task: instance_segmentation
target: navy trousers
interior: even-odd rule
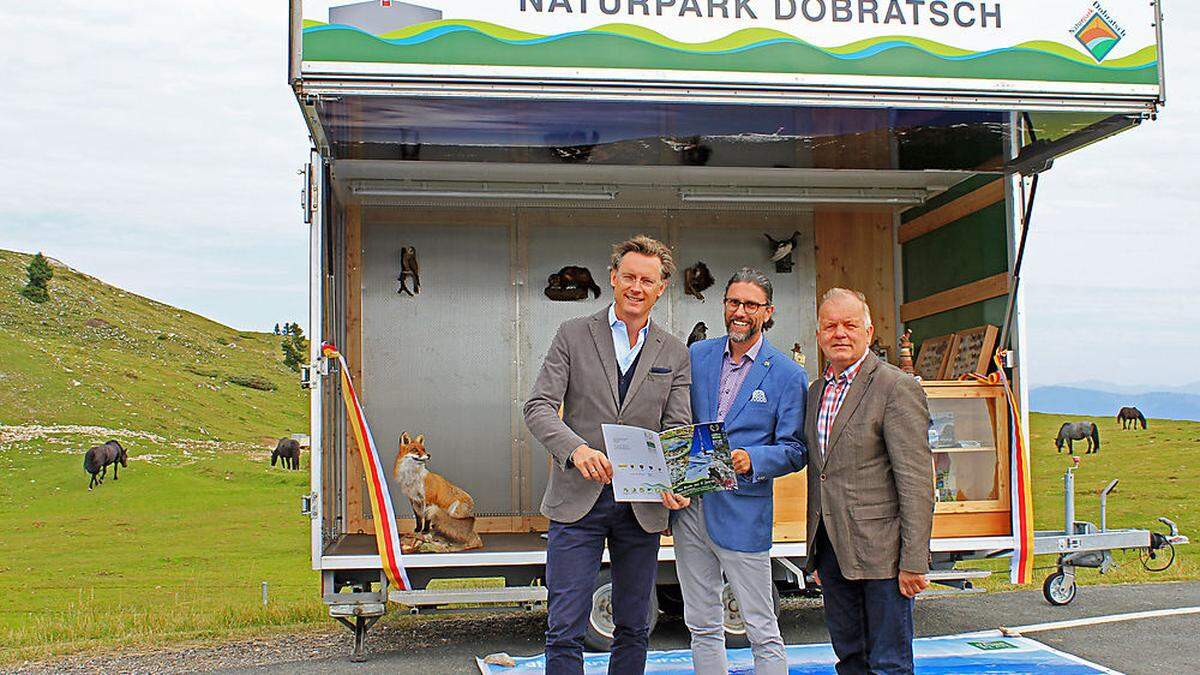
[[[581,519],[573,523],[551,522],[549,526],[546,577],[548,592],[548,629],[546,633],[546,673],[550,675],[583,674],[583,641],[591,608],[594,589],[606,540],[610,552],[612,587],[612,611],[615,628],[608,673],[622,675],[644,673],[646,659],[650,594],[654,592],[660,535],[642,530],[629,503],[615,503],[611,486],[605,486],[594,507]]]
[[[896,675],[913,673],[913,600],[900,593],[898,579],[860,580],[847,580],[843,575],[835,553],[823,526],[818,527],[815,555],[823,594],[825,618],[834,650],[838,658],[837,672],[842,675],[879,674]]]

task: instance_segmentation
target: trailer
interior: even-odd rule
[[[603,278],[610,245],[633,234],[647,233],[671,245],[682,268],[703,260],[719,282],[745,264],[768,270],[775,288],[776,322],[768,337],[817,377],[816,298],[833,285],[863,290],[873,310],[880,353],[897,364],[903,335],[910,335],[932,412],[937,501],[932,543],[935,583],[967,591],[984,572],[961,567],[964,561],[1014,554],[1013,480],[1025,437],[1014,432],[1010,401],[1027,410],[1024,307],[1019,270],[1040,176],[1060,156],[1153,120],[1165,100],[1160,2],[1107,0],[893,3],[655,0],[428,0],[421,5],[382,0],[348,4],[290,1],[289,79],[312,140],[311,160],[304,169],[303,210],[311,241],[310,331],[313,349],[304,382],[311,390],[311,488],[303,506],[311,521],[311,554],[330,613],[356,632],[354,658],[362,658],[366,629],[394,603],[416,612],[478,605],[529,609],[544,604],[545,520],[538,512],[550,459],[525,428],[521,409],[559,322],[605,308],[610,296],[553,302],[543,291],[550,274],[578,265]],[[424,434],[431,467],[473,494],[484,546],[474,551],[405,555],[412,590],[389,590],[377,550],[362,465],[347,425],[335,363],[321,356],[323,341],[340,346],[389,469],[401,433]],[[805,476],[776,479],[773,560],[777,591],[805,590]],[[1063,553],[1061,578],[1047,597],[1062,600],[1084,553],[1123,547],[1152,549],[1150,531],[1089,529],[1069,517],[1062,533],[1037,533],[1034,551]],[[690,297],[676,281],[658,303],[653,318],[683,340],[699,321],[722,326],[720,303]],[[670,539],[663,540],[655,606],[670,610],[680,603]],[[604,572],[596,589],[587,645],[602,649],[612,637]],[[399,293],[403,249],[413,249],[420,262],[420,293]],[[771,264],[768,241],[797,237],[788,265]],[[959,375],[986,374],[996,349],[1012,385]],[[447,588],[444,579],[503,578],[490,588]],[[391,485],[400,529],[413,529],[408,504]],[[730,594],[726,626],[732,641],[745,633]]]

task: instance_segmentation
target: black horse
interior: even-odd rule
[[[1069,454],[1073,454],[1073,440],[1087,440],[1088,449],[1086,454],[1098,453],[1100,446],[1100,439],[1097,425],[1092,422],[1080,422],[1078,423],[1064,423],[1061,427],[1055,442],[1058,453],[1062,450],[1065,441],[1069,450]]]
[[[283,467],[295,470],[300,469],[300,460],[301,448],[299,442],[294,439],[285,437],[280,439],[271,457],[271,465],[275,467],[277,460],[282,459]]]
[[[1136,429],[1139,421],[1143,430],[1147,428],[1147,421],[1143,414],[1135,407],[1122,407],[1117,415],[1117,421],[1122,424],[1122,429],[1129,429],[1131,424],[1134,429]]]
[[[114,466],[114,481],[118,479],[118,465],[127,467],[127,451],[115,440],[110,440],[102,445],[92,447],[85,453],[84,462],[85,471],[91,475],[91,480],[89,484],[89,491],[103,482],[109,464]]]

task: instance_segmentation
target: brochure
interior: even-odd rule
[[[737,478],[732,466],[731,452],[722,422],[691,425],[657,432],[638,427],[606,424],[602,428],[608,457],[613,467],[613,484],[615,499],[619,502],[660,502],[660,493],[667,491],[689,497],[715,491],[737,489]]]

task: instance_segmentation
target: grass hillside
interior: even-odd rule
[[[298,514],[299,496],[308,490],[307,455],[301,472],[288,472],[268,466],[272,439],[307,430],[307,400],[295,373],[283,366],[278,336],[234,330],[194,314],[143,298],[55,264],[49,302],[37,306],[19,295],[30,256],[0,250],[0,482],[0,520],[6,524],[0,543],[0,662],[121,644],[160,644],[282,624],[313,623],[322,617],[315,576],[308,565],[308,521]],[[86,447],[116,437],[129,451],[129,467],[90,493],[81,460]],[[261,605],[261,581],[269,582],[269,606]]]
[[[287,431],[299,431],[306,426],[304,398],[296,373],[283,366],[278,336],[267,333],[240,332],[200,316],[129,293],[57,264],[50,284],[51,300],[41,305],[26,300],[17,293],[24,284],[29,255],[0,250],[0,335],[4,357],[0,365],[0,422],[7,424],[54,423],[136,429],[166,436],[248,441]],[[239,385],[235,381],[253,384],[266,390]]]
[[[1100,430],[1101,448],[1097,454],[1085,455],[1086,442],[1075,442],[1075,453],[1082,460],[1076,474],[1076,519],[1099,525],[1099,492],[1113,479],[1121,480],[1108,501],[1108,527],[1113,528],[1135,528],[1163,532],[1167,529],[1155,520],[1162,515],[1174,521],[1195,544],[1178,548],[1176,564],[1166,572],[1152,574],[1143,569],[1134,552],[1114,552],[1118,567],[1106,575],[1087,569],[1079,570],[1077,580],[1081,584],[1200,579],[1200,437],[1200,422],[1150,419],[1147,430],[1121,430],[1114,416],[1094,417],[1034,413],[1030,415],[1030,435],[1034,492],[1034,520],[1036,530],[1064,529],[1064,472],[1072,460],[1066,449],[1058,454],[1053,443],[1063,422],[1094,421]],[[1007,588],[1008,560],[981,565],[998,573],[984,585],[992,589]],[[1036,558],[1034,580],[1039,586],[1055,565],[1055,555]],[[1083,591],[1075,602],[1086,602]]]

